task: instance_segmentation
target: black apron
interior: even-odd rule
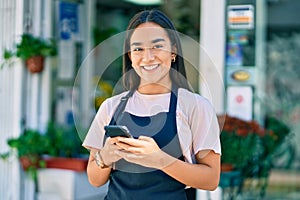
[[[163,172],[161,170],[145,167],[128,162],[122,159],[115,163],[115,168],[111,171],[109,186],[107,195],[104,199],[109,200],[167,200],[186,200],[185,185],[176,180]],[[126,125],[134,137],[138,138],[140,134],[154,138],[154,139],[162,150],[176,158],[183,160],[182,152],[181,150],[177,133],[176,116],[177,97],[178,89],[176,88],[171,92],[169,112],[161,112],[153,116],[147,117],[136,116],[126,112],[121,113],[116,121],[112,120],[113,124]]]

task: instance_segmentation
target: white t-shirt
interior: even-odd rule
[[[195,163],[195,154],[202,150],[212,150],[221,155],[220,135],[220,131],[215,111],[209,101],[198,94],[189,91],[185,89],[179,88],[178,91],[178,96],[176,112],[176,119],[178,135],[181,147],[185,160],[190,163]],[[105,133],[104,126],[108,125],[120,101],[121,97],[125,96],[128,92],[124,92],[120,94],[107,99],[102,103],[92,123],[84,141],[83,146],[87,148],[94,148],[101,149],[103,146],[103,141]],[[168,112],[169,110],[170,97],[171,93],[152,95],[145,95],[135,91],[132,97],[128,101],[125,110],[127,112],[137,116],[152,116],[160,112]]]

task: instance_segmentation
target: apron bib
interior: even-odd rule
[[[149,199],[162,200],[186,200],[185,185],[174,179],[163,172],[161,170],[145,167],[128,162],[122,159],[115,163],[115,168],[111,171],[109,186],[107,195],[104,199],[109,200],[145,200]],[[178,93],[177,88],[171,92],[170,101],[169,112],[162,112],[152,116],[146,117],[136,116],[126,112],[121,113],[113,124],[122,125],[126,125],[134,137],[137,138],[141,135],[152,137],[157,143],[162,150],[172,156],[183,160],[182,152],[181,150],[177,133],[176,118],[177,94]]]

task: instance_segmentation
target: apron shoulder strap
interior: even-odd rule
[[[117,120],[120,115],[124,110],[128,101],[129,98],[133,95],[134,91],[135,90],[130,90],[127,95],[121,98],[119,105],[118,105],[114,114],[109,124],[110,125],[115,125]]]

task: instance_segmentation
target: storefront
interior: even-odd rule
[[[44,69],[41,73],[32,73],[27,70],[21,60],[17,59],[9,66],[4,65],[0,71],[0,153],[8,149],[6,142],[7,138],[19,136],[22,131],[29,128],[36,129],[44,133],[50,120],[66,126],[75,126],[80,127],[79,136],[82,139],[96,111],[99,101],[108,96],[104,90],[98,90],[102,83],[108,89],[100,79],[111,80],[109,90],[116,90],[121,73],[120,60],[121,52],[117,51],[107,57],[102,48],[108,44],[111,49],[118,40],[115,36],[124,30],[128,21],[133,14],[144,6],[121,1],[73,0],[5,0],[0,3],[0,26],[1,30],[0,47],[10,48],[19,41],[22,33],[28,33],[41,38],[55,38],[59,53],[54,57],[46,57]],[[198,53],[186,58],[191,65],[189,75],[194,89],[212,102],[218,114],[226,113],[247,120],[254,119],[264,124],[265,106],[257,97],[264,96],[266,81],[266,45],[267,11],[277,1],[257,0],[207,0],[195,1],[189,0],[187,6],[197,19],[193,18],[192,24],[196,24],[196,31],[187,30],[187,34],[192,32],[190,37],[184,38],[185,48]],[[37,196],[35,185],[31,179],[22,171],[16,159],[12,159],[7,162],[0,160],[0,199],[33,199]],[[146,8],[161,7],[170,15],[174,15],[174,9],[182,9],[173,4],[164,5],[157,3]],[[108,41],[97,46],[110,36],[114,36],[115,42]],[[180,21],[186,17],[186,13],[178,20],[173,20],[180,25]],[[70,179],[82,176],[71,174]],[[183,25],[180,30],[188,29]],[[0,49],[0,54],[3,54],[4,49]],[[294,112],[297,119],[299,113]],[[117,75],[117,78],[110,75]]]

